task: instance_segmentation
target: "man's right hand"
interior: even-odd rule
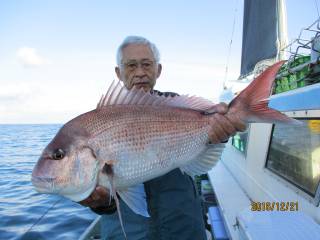
[[[96,208],[107,207],[109,206],[109,202],[110,196],[109,192],[106,188],[99,186],[97,186],[94,191],[93,191],[89,197],[79,202],[81,205],[95,209]]]

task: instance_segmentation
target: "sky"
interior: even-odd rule
[[[80,114],[94,109],[102,94],[106,92],[110,84],[116,77],[114,70],[116,63],[115,57],[117,48],[127,35],[139,35],[147,38],[156,44],[160,51],[163,70],[155,89],[200,96],[210,99],[216,102],[222,89],[223,79],[232,80],[238,79],[240,71],[243,0],[203,0],[195,1],[189,0],[135,1],[125,0],[111,1],[49,0],[45,1],[35,0],[2,0],[0,4],[0,123],[64,123]],[[287,0],[288,30],[289,40],[296,38],[301,29],[309,25],[318,18],[317,8],[318,0]],[[231,49],[230,44],[233,26],[235,21]],[[224,74],[228,60],[228,75]],[[227,61],[230,47],[230,57]]]

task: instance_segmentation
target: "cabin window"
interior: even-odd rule
[[[320,176],[320,119],[312,119],[304,120],[298,119],[305,123],[301,126],[283,125],[274,125],[272,132],[272,138],[270,143],[266,165],[266,167],[275,173],[293,184],[315,198],[319,186]]]
[[[239,132],[234,136],[232,138],[232,145],[241,152],[245,153],[246,151],[247,146],[247,142],[248,134],[249,130],[248,130],[244,132]]]

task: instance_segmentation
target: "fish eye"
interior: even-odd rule
[[[65,154],[63,150],[61,149],[56,149],[53,153],[52,158],[55,160],[60,160],[64,158]]]

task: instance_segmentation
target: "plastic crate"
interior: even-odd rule
[[[292,61],[287,63],[282,66],[279,71],[279,74],[284,75],[280,78],[276,79],[273,93],[276,94],[289,91],[295,89],[309,85],[308,76],[310,75],[311,71],[309,64],[304,67],[298,71],[297,71],[293,73],[289,70],[302,64],[304,64],[310,61],[310,56],[301,56]]]

